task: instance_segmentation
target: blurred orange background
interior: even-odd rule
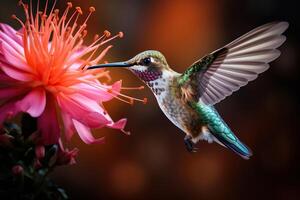
[[[86,145],[76,135],[69,146],[80,148],[77,165],[60,168],[52,174],[52,178],[65,189],[72,199],[220,199],[299,199],[300,181],[300,165],[298,148],[300,144],[299,125],[299,100],[297,84],[299,80],[299,26],[296,2],[285,0],[247,0],[243,1],[233,0],[172,0],[72,0],[73,4],[81,6],[84,11],[88,11],[89,6],[95,6],[97,11],[88,23],[89,39],[91,42],[93,35],[108,29],[113,33],[124,32],[125,38],[113,41],[114,48],[107,55],[106,60],[111,61],[125,60],[144,50],[153,49],[161,51],[166,57],[171,67],[181,73],[193,62],[204,55],[222,46],[255,27],[274,20],[285,20],[290,22],[290,27],[286,33],[287,41],[281,48],[282,56],[271,64],[271,68],[256,80],[217,105],[218,110],[230,127],[255,153],[247,162],[232,152],[218,145],[200,141],[198,153],[192,154],[187,152],[183,143],[183,133],[168,121],[158,107],[155,99],[149,89],[141,91],[130,91],[130,95],[140,97],[148,97],[149,101],[146,105],[138,103],[132,106],[114,100],[104,105],[115,120],[124,117],[128,118],[127,130],[131,132],[131,137],[114,130],[104,129],[95,131],[96,136],[106,136],[106,145]],[[0,9],[0,21],[11,24],[16,28],[20,26],[9,17],[13,14],[23,16],[22,10],[16,6],[18,1],[2,1]],[[122,79],[124,86],[138,86],[143,84],[132,74],[124,69],[112,69],[111,74],[114,81]],[[58,0],[58,6],[62,11],[66,4],[66,0]]]

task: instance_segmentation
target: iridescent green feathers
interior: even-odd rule
[[[183,73],[178,81],[179,85],[181,85],[181,86],[187,83],[197,77],[193,77],[198,75],[196,74],[204,71],[209,67],[216,57],[212,54],[211,54],[202,58],[198,61],[196,62]]]
[[[198,112],[204,124],[207,124],[207,127],[211,133],[218,141],[219,142],[228,148],[232,150],[241,156],[246,159],[250,159],[249,158],[252,154],[251,150],[237,138],[215,109],[213,106],[206,105],[200,102],[196,103],[197,102],[189,102],[190,106]]]

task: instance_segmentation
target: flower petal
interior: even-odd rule
[[[3,40],[1,41],[5,42],[16,50],[19,54],[24,55],[24,50],[21,44],[17,43],[13,38],[1,31],[0,32],[0,41]]]
[[[114,98],[114,96],[115,96],[117,95],[112,95],[112,92],[109,92],[103,91],[100,93],[101,97],[101,101],[104,102],[108,101]],[[112,91],[116,91],[114,92],[119,93],[121,89],[122,84],[122,80],[115,82],[114,84],[110,86],[110,90]]]
[[[114,98],[114,95],[112,95],[112,92],[107,92],[110,91],[114,91],[117,93],[119,93],[121,89],[122,81],[118,81],[113,84],[114,85],[108,86],[103,85],[98,81],[96,81],[92,84],[96,85],[94,86],[92,85],[91,85],[84,83],[77,84],[71,87],[74,89],[84,96],[85,96],[97,102],[105,102],[110,100]],[[98,89],[100,88],[104,88],[102,89]],[[98,88],[96,87],[94,87],[97,86],[98,86]]]
[[[106,125],[111,123],[111,122],[105,115],[105,113],[101,107],[94,101],[90,99],[79,94],[75,94],[69,95],[67,96],[61,93],[57,97],[57,101],[62,110],[70,115],[70,117],[79,121],[90,127],[102,127]]]
[[[14,83],[14,85],[16,84],[16,80],[11,78],[11,77],[4,73],[1,69],[1,66],[0,68],[0,77],[1,85],[6,85],[12,83]]]
[[[34,77],[30,74],[16,68],[10,64],[0,61],[0,67],[4,73],[8,75],[10,77],[16,80],[27,82],[32,80],[33,78]]]
[[[107,127],[115,129],[118,129],[123,130],[125,128],[127,121],[127,119],[123,118],[125,119],[120,119],[119,121],[111,123],[112,124],[107,125]]]
[[[74,129],[75,129],[71,118],[70,115],[65,112],[61,112],[63,124],[64,124],[64,128],[65,136],[67,141],[71,141],[70,140],[74,133]]]
[[[27,91],[24,91],[24,88],[20,87],[9,87],[5,88],[0,88],[0,99],[9,99],[16,96],[24,94]]]
[[[16,105],[21,111],[29,113],[32,117],[37,117],[41,115],[45,108],[46,103],[46,99],[45,90],[42,88],[37,88],[33,90],[28,94],[21,100],[19,102],[18,101]]]
[[[14,39],[15,41],[21,45],[22,45],[23,41],[22,43],[22,39],[21,36],[17,34],[17,31],[10,26],[6,24],[0,23],[0,29],[10,37]]]
[[[5,62],[10,64],[16,68],[26,72],[31,72],[32,70],[30,66],[28,65],[26,60],[23,54],[17,51],[15,48],[5,41],[1,40],[1,33],[0,36],[0,50],[3,55],[3,56],[1,59],[2,62]]]
[[[86,126],[76,120],[73,119],[73,122],[74,126],[78,133],[80,137],[85,143],[89,144],[93,144],[98,143],[103,144],[104,142],[104,137],[103,137],[96,139],[95,139],[91,133],[91,130]]]
[[[81,83],[77,84],[73,86],[70,87],[75,90],[79,93],[97,102],[100,102],[101,98],[101,91],[99,89],[85,83]]]
[[[98,114],[99,115],[103,118],[105,123],[101,123],[100,126],[107,125],[105,124],[110,124],[112,121],[110,117],[98,103],[98,102],[95,101],[88,98],[87,97],[80,94],[75,94],[77,93],[70,95],[71,98],[76,101],[83,106],[85,106],[89,110],[93,112],[89,115],[83,117],[84,120],[85,118],[91,122],[93,124],[94,120],[99,127],[99,123],[96,119],[96,122],[95,120]]]
[[[56,107],[54,98],[52,96],[48,95],[47,98],[47,104],[43,112],[38,119],[38,127],[42,134],[42,140],[43,144],[48,145],[52,144],[56,144],[58,142],[60,135],[60,129],[56,111]]]

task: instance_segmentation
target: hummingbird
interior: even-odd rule
[[[282,33],[289,27],[288,22],[271,22],[254,29],[238,38],[230,43],[203,57],[195,62],[183,73],[179,73],[173,70],[168,64],[166,59],[163,54],[158,51],[152,50],[145,51],[124,62],[107,63],[88,67],[90,69],[112,67],[118,67],[127,68],[147,85],[151,89],[155,96],[159,106],[168,119],[176,126],[185,133],[184,143],[188,151],[194,152],[198,149],[194,146],[199,140],[203,140],[209,143],[215,142],[233,151],[245,159],[249,159],[253,152],[246,145],[242,143],[225,122],[214,107],[214,105],[244,86],[250,81],[256,79],[259,74],[265,71],[270,67],[268,63],[279,57],[280,52],[277,48],[283,44],[286,38]]]

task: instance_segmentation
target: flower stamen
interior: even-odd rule
[[[83,39],[87,34],[87,22],[92,14],[97,10],[93,7],[89,7],[89,13],[81,26],[77,30],[79,16],[83,15],[82,7],[75,7],[75,10],[67,20],[67,16],[73,4],[69,1],[60,19],[59,16],[59,10],[54,8],[57,0],[55,0],[54,4],[48,16],[46,12],[48,6],[49,0],[47,1],[43,12],[39,11],[39,2],[38,0],[37,13],[34,19],[31,0],[30,1],[30,14],[28,11],[28,5],[24,4],[22,0],[20,0],[18,5],[22,6],[26,14],[26,21],[25,25],[17,16],[13,15],[13,18],[20,22],[24,30],[23,41],[24,39],[24,49],[27,60],[31,67],[36,68],[35,66],[44,65],[43,70],[39,72],[42,77],[41,81],[47,84],[55,84],[59,82],[65,85],[71,85],[81,81],[85,82],[103,91],[108,92],[115,98],[126,103],[132,104],[136,101],[145,103],[147,102],[147,98],[142,99],[134,98],[111,89],[106,86],[100,84],[96,84],[92,81],[101,77],[109,77],[108,71],[102,72],[95,74],[95,71],[91,71],[85,70],[86,66],[97,64],[104,56],[112,46],[112,45],[107,46],[97,57],[94,57],[100,46],[101,46],[115,39],[125,37],[122,31],[112,37],[109,31],[105,30],[102,36],[95,35],[93,42],[82,51],[70,59],[68,59],[70,55],[73,55],[82,45]],[[62,80],[63,75],[72,67],[75,62],[79,62],[82,64],[77,68],[82,73],[69,74],[67,79]],[[144,85],[137,87],[121,87],[121,90],[139,90],[144,89]],[[90,77],[85,80],[81,80],[80,76],[84,76],[89,74],[93,76]],[[53,38],[49,49],[48,44],[51,36]],[[88,59],[83,59],[81,58],[89,53]],[[62,88],[54,86],[58,90],[62,90]],[[70,79],[71,75],[73,80]],[[63,68],[59,66],[64,66]]]
[[[114,90],[110,87],[108,88],[107,86],[96,84],[93,82],[85,80],[80,80],[96,88],[109,93],[115,98],[121,101],[129,104],[132,105],[134,104],[134,101],[141,102],[144,104],[146,104],[148,100],[145,98],[141,99],[133,97],[126,95]],[[141,89],[141,87],[138,87],[138,89]]]
[[[122,90],[142,90],[146,87],[142,86],[138,86],[140,87],[121,87]]]

